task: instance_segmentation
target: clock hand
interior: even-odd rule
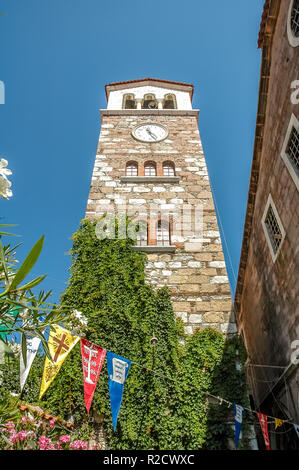
[[[156,141],[157,137],[158,136],[156,136],[151,132],[149,128],[146,129],[150,136],[152,136]]]

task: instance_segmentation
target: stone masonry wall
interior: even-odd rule
[[[236,333],[236,328],[232,311],[231,296],[220,237],[205,160],[198,129],[196,113],[144,111],[139,113],[110,111],[103,110],[100,136],[86,213],[86,218],[97,219],[105,212],[108,203],[119,210],[126,203],[139,207],[141,212],[151,204],[159,205],[162,212],[169,210],[172,230],[171,243],[175,248],[175,252],[155,252],[155,247],[148,255],[148,262],[146,268],[147,280],[157,287],[166,285],[170,288],[175,314],[184,320],[186,332],[191,333],[197,328],[212,327],[225,334]],[[134,160],[142,167],[145,161],[154,161],[160,170],[164,161],[173,161],[179,181],[174,183],[149,181],[144,183],[121,181],[125,174],[126,162]],[[130,133],[135,126],[147,122],[161,123],[169,128],[168,138],[161,142],[150,144],[136,141]],[[198,236],[191,228],[195,216],[193,212],[184,220],[184,234],[175,231],[178,216],[183,204],[187,204],[193,209],[200,204],[203,209],[202,225],[203,233]]]
[[[299,339],[299,247],[298,243],[299,231],[298,227],[299,215],[299,192],[281,155],[281,151],[292,113],[299,119],[299,105],[291,102],[291,82],[299,79],[299,47],[295,48],[290,45],[286,34],[287,15],[290,2],[284,0],[281,5],[273,39],[269,87],[264,135],[254,213],[242,295],[238,317],[238,325],[242,331],[249,356],[250,363],[270,366],[262,368],[253,367],[249,368],[249,378],[257,407],[263,401],[284,370],[291,363],[292,342]],[[262,226],[262,218],[269,194],[271,194],[286,234],[276,261],[273,262]],[[299,417],[299,373],[298,366],[291,377],[287,377],[280,386],[281,390],[276,390],[275,395],[280,405],[279,414],[285,408],[298,423]],[[276,368],[271,366],[281,366]]]

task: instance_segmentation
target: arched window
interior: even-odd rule
[[[146,162],[144,166],[144,172],[145,176],[156,176],[156,164],[153,162]]]
[[[158,107],[158,103],[154,94],[147,94],[143,96],[145,97],[144,98],[142,102],[142,109],[157,109]]]
[[[136,102],[134,94],[125,94],[123,97],[123,104],[122,108],[125,109],[136,109],[137,107],[137,102]]]
[[[144,220],[140,220],[142,221],[138,221],[136,225],[136,242],[137,246],[147,246],[148,234],[148,226],[146,221]]]
[[[157,246],[168,246],[171,244],[170,241],[170,231],[169,222],[161,220],[160,219],[157,223],[156,228],[156,242]]]
[[[294,0],[292,8],[290,22],[291,20],[291,29],[293,34],[297,39],[299,36],[299,0]]]
[[[177,109],[176,98],[174,94],[168,94],[164,96],[163,107],[165,109]]]
[[[126,168],[126,176],[138,176],[138,164],[135,162],[131,161],[127,163]]]
[[[169,161],[163,163],[163,176],[175,176],[175,167],[173,162]]]

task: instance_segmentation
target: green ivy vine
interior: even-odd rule
[[[217,449],[228,449],[228,439],[233,439],[233,410],[225,405],[212,405],[207,399],[207,395],[198,391],[209,392],[248,407],[244,369],[236,367],[236,358],[242,364],[245,360],[245,351],[237,336],[229,340],[213,329],[198,330],[191,336],[184,336],[182,321],[175,319],[167,288],[156,290],[145,281],[144,267],[147,255],[130,249],[134,241],[129,239],[99,240],[95,234],[95,223],[84,219],[79,229],[73,236],[72,263],[69,285],[60,302],[80,311],[88,318],[87,339],[132,361],[126,384],[116,432],[113,432],[109,397],[107,368],[104,364],[94,396],[90,418],[86,413],[84,401],[81,356],[80,347],[76,346],[66,359],[61,370],[39,404],[45,409],[65,419],[73,418],[77,427],[85,432],[92,429],[94,413],[102,419],[106,445],[107,449],[176,449],[180,450]],[[42,358],[37,356],[24,391],[24,400],[36,402],[41,378]],[[246,430],[251,418],[247,418],[243,428],[243,437],[239,447],[247,448]],[[150,341],[153,335],[158,339],[155,346]]]

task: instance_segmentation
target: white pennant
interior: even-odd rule
[[[28,376],[31,367],[34,359],[38,350],[41,340],[40,338],[36,337],[26,337],[27,352],[26,356],[27,360],[27,364],[25,368],[22,352],[20,355],[20,385],[21,391],[22,391]]]

